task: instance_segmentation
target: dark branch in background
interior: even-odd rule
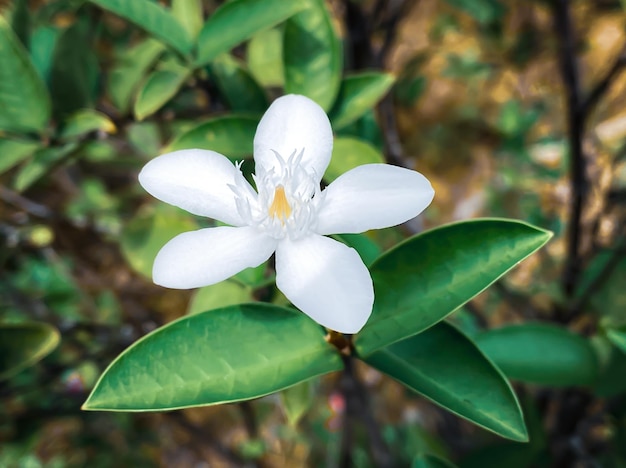
[[[571,297],[576,287],[581,269],[580,247],[581,235],[581,222],[584,199],[588,188],[586,177],[585,157],[583,151],[584,116],[576,55],[576,44],[573,29],[569,0],[552,0],[555,28],[560,42],[559,59],[562,77],[566,91],[568,135],[570,154],[570,190],[571,202],[569,208],[569,219],[567,243],[567,256],[562,278],[563,289],[567,297]]]
[[[599,81],[589,94],[586,99],[582,102],[580,111],[583,115],[583,119],[586,119],[593,110],[599,101],[608,90],[613,81],[626,66],[626,45],[625,45],[612,66],[604,78]]]
[[[369,449],[375,466],[382,468],[393,466],[393,458],[381,434],[380,428],[370,409],[366,388],[359,380],[356,373],[354,357],[351,355],[343,356],[344,368],[339,385],[345,404],[339,468],[348,468],[354,466],[352,458],[352,451],[355,440],[355,423],[359,418],[365,428],[369,441]]]

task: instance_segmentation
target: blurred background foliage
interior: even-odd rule
[[[326,183],[357,164],[385,161],[424,172],[435,186],[436,200],[420,219],[401,227],[360,236],[338,236],[358,249],[367,262],[408,235],[445,222],[481,216],[517,217],[556,232],[554,241],[452,317],[515,382],[532,440],[526,444],[504,441],[441,410],[373,370],[360,369],[394,466],[444,466],[447,459],[463,467],[626,466],[626,268],[625,247],[626,141],[626,39],[624,6],[617,0],[337,0],[125,1],[119,0],[0,0],[0,467],[333,466],[339,458],[341,418],[346,406],[334,377],[313,381],[253,402],[156,414],[83,413],[80,407],[102,370],[126,347],[151,330],[182,315],[251,300],[287,303],[273,285],[271,266],[246,271],[223,283],[191,292],[162,289],[150,283],[151,263],[160,247],[176,234],[212,223],[156,202],[137,185],[136,172],[153,156],[176,149],[196,147],[216,150],[252,169],[249,160],[256,123],[273,98],[290,92],[310,95],[329,112],[337,139]],[[372,466],[366,432],[357,432],[352,458],[354,466]],[[247,2],[246,16],[222,13],[236,3]],[[138,5],[153,4],[146,15]]]

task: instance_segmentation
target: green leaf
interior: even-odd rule
[[[531,323],[527,324],[508,326],[488,331],[476,336],[475,340],[480,349],[495,362],[510,379],[552,386],[590,385],[596,380],[598,373],[598,362],[591,344],[584,338],[556,325],[541,323]]]
[[[247,62],[249,70],[255,78],[262,86],[269,87],[282,87],[284,83],[283,42],[283,28],[272,28],[258,33],[253,36],[248,43],[247,50]]]
[[[55,349],[59,342],[60,336],[57,330],[50,325],[43,323],[34,323],[0,324],[0,380],[5,379],[38,362]]]
[[[222,54],[210,64],[210,72],[219,90],[221,95],[223,95],[233,111],[252,112],[259,112],[260,115],[267,109],[268,105],[267,99],[263,90],[240,62],[228,54]]]
[[[168,151],[193,148],[206,149],[218,152],[232,159],[240,159],[251,155],[253,151],[253,141],[259,119],[255,117],[236,115],[229,115],[208,120],[200,124],[176,138],[169,147]]]
[[[625,353],[626,353],[626,331],[622,330],[614,329],[608,329],[607,332],[607,337],[614,345]]]
[[[189,76],[189,71],[185,69],[173,70],[156,70],[152,72],[139,90],[134,107],[134,114],[138,120],[142,120],[156,112],[172,98],[176,95],[179,90]]]
[[[193,44],[188,34],[179,22],[164,8],[157,3],[147,0],[89,0],[93,3],[124,18],[130,22],[144,29],[154,37],[184,55],[189,54]]]
[[[90,410],[136,411],[166,410],[239,401],[263,396],[286,388],[313,377],[341,369],[342,361],[337,351],[325,341],[322,329],[314,322],[299,312],[266,304],[257,303],[234,306],[185,317],[158,329],[137,342],[124,352],[106,369],[83,408]]]
[[[108,88],[108,93],[115,106],[123,113],[127,112],[138,88],[148,71],[158,59],[160,55],[164,52],[165,48],[160,42],[152,39],[148,39],[127,50],[123,50],[116,58],[116,64],[110,74],[107,82]]]
[[[307,412],[311,407],[315,399],[313,382],[308,380],[283,390],[280,395],[283,409],[290,425],[295,427],[299,421]]]
[[[195,39],[202,27],[203,23],[203,17],[202,0],[173,0],[171,10],[172,14],[180,23],[187,32],[191,38]]]
[[[181,233],[198,229],[198,225],[188,213],[182,210],[162,203],[147,206],[136,215],[125,227],[120,238],[120,245],[122,253],[133,269],[148,278],[152,279],[152,265],[159,250],[172,238]]]
[[[253,301],[251,288],[229,279],[215,284],[198,289],[190,302],[187,313],[191,315],[232,305],[251,302]]]
[[[60,133],[60,138],[65,139],[73,139],[94,131],[102,131],[110,134],[115,133],[116,128],[113,122],[104,114],[92,109],[82,109],[70,116],[64,123],[62,131]]]
[[[41,132],[47,125],[50,115],[50,99],[45,86],[29,58],[28,54],[3,17],[0,15],[0,129],[16,131],[34,131]]]
[[[344,173],[351,169],[364,164],[381,163],[385,162],[383,155],[371,144],[353,137],[335,137],[332,155],[330,163],[325,173],[324,178],[327,182],[331,182]]]
[[[409,239],[382,255],[371,267],[376,294],[373,313],[365,327],[356,337],[355,345],[360,355],[364,356],[380,348],[418,333],[434,325],[482,291],[521,261],[543,246],[551,238],[552,233],[519,221],[500,219],[478,219],[448,225],[422,233]]]
[[[480,426],[504,437],[519,441],[526,441],[528,436],[519,404],[511,387],[503,375],[483,354],[471,340],[450,324],[442,322],[425,331],[406,340],[399,342],[366,357],[364,361],[381,371],[387,374],[428,399],[458,415]]]
[[[449,461],[431,454],[419,454],[412,460],[411,468],[455,468],[456,465]]]
[[[199,34],[198,44],[197,65],[206,65],[223,53],[227,52],[235,46],[248,39],[258,32],[276,25],[303,9],[307,5],[304,0],[232,0],[219,7],[207,21]]]
[[[395,81],[395,77],[389,73],[371,72],[367,72],[345,77],[342,82],[336,102],[329,113],[333,128],[338,129],[354,122],[377,104],[389,90]]]
[[[15,140],[6,139],[0,137],[0,175],[13,167],[33,154],[40,146],[38,142]]]
[[[33,159],[22,167],[16,175],[13,186],[19,192],[25,191],[69,157],[79,146],[73,142],[60,147],[42,148],[34,154]]]
[[[39,26],[32,32],[30,43],[30,52],[32,62],[39,75],[45,83],[50,83],[50,75],[53,63],[54,53],[59,36],[60,37],[62,30],[56,27],[48,26]]]
[[[78,110],[91,107],[96,96],[98,78],[100,73],[97,59],[92,49],[89,30],[90,25],[86,18],[83,18],[62,32],[56,42],[53,60],[50,72],[50,90],[55,116],[63,117]]]
[[[333,26],[332,20],[323,0],[310,0],[310,6],[287,21],[285,25],[284,42],[285,93],[303,94],[315,101],[328,112],[334,102],[339,90],[342,70],[342,53],[341,44]]]

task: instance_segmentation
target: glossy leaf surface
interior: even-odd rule
[[[176,138],[169,147],[169,151],[194,148],[211,150],[222,154],[231,159],[239,159],[251,155],[253,151],[253,141],[259,119],[255,117],[230,115],[212,119],[200,124]]]
[[[249,38],[259,31],[269,28],[285,20],[305,7],[306,2],[302,0],[231,0],[220,7],[212,14],[203,27],[199,35],[197,61],[199,65],[205,65],[213,60],[222,53],[227,52],[233,47]]]
[[[335,129],[341,128],[355,121],[378,103],[389,90],[395,81],[395,77],[389,73],[368,72],[346,77],[342,80],[341,85],[337,99],[329,114],[332,124]]]
[[[184,55],[188,54],[192,47],[192,43],[187,33],[183,27],[170,12],[157,3],[149,0],[89,0],[93,3],[113,13],[122,17],[145,30],[153,36]]]
[[[107,115],[91,109],[85,109],[79,111],[72,115],[65,121],[61,132],[60,137],[64,139],[70,139],[79,137],[87,133],[97,130],[108,133],[115,133],[116,129],[114,124]]]
[[[334,29],[330,15],[325,4],[324,0],[309,0],[309,7],[291,18],[285,23],[284,40],[285,94],[300,94],[311,98],[326,110],[330,109],[338,93],[341,78],[342,60],[341,44]]]
[[[360,355],[365,356],[375,350],[423,331],[444,318],[473,297],[485,289],[501,276],[545,244],[552,237],[551,233],[522,222],[502,219],[480,219],[446,225],[423,233],[411,238],[385,253],[372,265],[371,270],[376,294],[373,313],[368,322],[355,339],[355,345]]]
[[[495,362],[509,378],[534,383],[553,386],[588,385],[594,382],[598,373],[598,365],[596,356],[591,345],[586,339],[563,328],[548,323],[527,323],[529,324],[507,326],[485,332],[477,336],[475,340],[480,349]]]
[[[13,140],[0,138],[0,174],[10,169],[33,154],[39,147],[39,143],[30,141],[18,140]]]
[[[26,51],[4,18],[0,14],[0,129],[19,131],[42,131],[46,126],[50,117],[50,99],[46,87],[34,67]]]
[[[0,380],[8,377],[39,361],[55,349],[59,342],[60,336],[57,330],[53,327],[45,323],[34,323],[4,324],[0,324]]]
[[[318,325],[298,311],[258,303],[234,306],[185,317],[158,329],[135,343],[118,357],[103,374],[84,406],[88,410],[136,411],[163,410],[215,404],[251,399],[284,389],[315,376],[338,370],[343,366],[340,357],[334,348],[324,340],[324,333]]]
[[[519,441],[528,440],[522,413],[514,393],[504,376],[483,354],[471,340],[454,327],[442,322],[417,335],[369,355],[364,360],[369,364],[399,381],[418,393],[452,412],[504,437]]]

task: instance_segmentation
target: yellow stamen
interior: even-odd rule
[[[283,223],[291,214],[292,210],[290,206],[286,197],[284,186],[280,185],[276,187],[273,201],[269,209],[269,215],[274,218],[280,218]]]

